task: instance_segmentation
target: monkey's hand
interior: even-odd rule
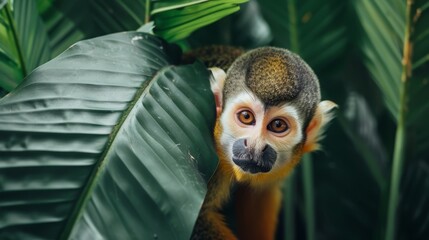
[[[227,226],[225,225],[224,220],[222,215],[216,211],[204,210],[206,211],[201,212],[199,217],[194,228],[193,233],[191,239],[194,240],[235,240],[237,239]]]

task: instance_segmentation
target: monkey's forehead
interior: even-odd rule
[[[306,105],[310,112],[304,115],[312,114],[313,109],[320,100],[320,92],[318,80],[311,68],[297,55],[285,49],[270,47],[263,47],[248,52],[236,60],[228,71],[224,91],[225,98],[245,89],[249,90],[253,93],[263,102],[267,105],[275,106],[284,102],[294,102],[300,105]]]
[[[268,48],[263,51],[255,51],[250,54],[248,63],[243,66],[246,74],[245,77],[245,85],[261,99],[268,104],[273,105],[283,101],[290,101],[297,98],[304,87],[311,88],[319,88],[314,83],[318,81],[310,67],[298,56],[284,49]]]

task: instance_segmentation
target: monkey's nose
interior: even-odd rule
[[[277,157],[277,152],[271,146],[267,144],[262,151],[262,160],[266,163],[270,163],[268,164],[274,165],[275,162]]]
[[[262,151],[262,153],[266,151],[268,148],[269,146],[267,145],[269,144],[265,145]]]

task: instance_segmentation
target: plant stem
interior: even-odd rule
[[[299,51],[299,45],[298,26],[298,22],[297,13],[296,0],[288,0],[287,3],[289,20],[290,42],[290,49],[296,53],[300,52]]]
[[[303,178],[304,198],[305,210],[306,232],[307,240],[315,240],[315,224],[314,211],[315,213],[314,204],[314,200],[313,173],[312,158],[310,154],[305,154],[302,160],[302,169],[303,173],[302,178]]]
[[[294,212],[294,196],[293,198],[294,192],[294,172],[291,172],[290,176],[286,182],[285,191],[285,208],[284,212],[285,220],[285,226],[284,233],[285,239],[290,240],[296,239],[295,238],[295,233]]]
[[[27,70],[26,68],[22,50],[20,44],[16,29],[15,23],[12,17],[10,2],[9,0],[4,8],[6,13],[7,20],[9,23],[12,34],[13,40],[14,45],[15,43],[15,48],[16,48],[19,61],[19,63],[21,67],[22,78],[24,78],[27,74]]]
[[[294,204],[294,189],[295,175],[292,171],[286,183],[285,210],[285,237],[287,240],[291,240],[295,239],[295,233]],[[296,11],[296,0],[287,0],[287,11],[289,18],[289,38],[290,44],[289,49],[297,53],[299,51],[298,38],[298,31]]]
[[[313,178],[311,157],[309,154],[305,154],[302,160],[302,169],[303,173],[302,177],[304,189],[304,195],[306,230],[306,240],[315,240],[315,218],[314,199]],[[299,38],[298,25],[299,21],[297,11],[297,4],[296,0],[288,0],[287,4],[289,20],[289,30],[290,50],[298,54],[299,54],[300,50],[299,43]],[[289,181],[291,181],[293,176],[291,176]],[[288,195],[287,198],[291,198]],[[289,220],[293,222],[293,219]],[[285,238],[288,239],[293,239],[291,238]]]
[[[149,22],[150,22],[150,16],[151,4],[151,0],[146,0],[145,11],[145,18],[144,22],[145,24]]]
[[[395,139],[395,143],[393,159],[393,163],[391,177],[391,182],[388,201],[388,208],[387,212],[385,240],[393,240],[395,237],[395,229],[397,214],[397,208],[399,200],[399,195],[400,183],[405,154],[406,126],[407,96],[408,83],[411,76],[411,69],[412,65],[411,58],[412,53],[410,36],[411,34],[411,11],[413,0],[407,0],[406,19],[403,54],[400,93],[400,106],[398,116],[398,124]]]
[[[305,218],[306,224],[306,240],[315,240],[315,217],[314,199],[313,178],[311,157],[309,154],[305,154],[302,160],[302,177],[304,189]],[[289,20],[290,48],[295,53],[299,54],[300,50],[299,43],[299,38],[298,25],[299,21],[297,13],[297,4],[296,0],[288,0],[287,3]]]
[[[394,239],[396,220],[396,211],[399,200],[399,192],[400,182],[402,171],[402,167],[404,159],[405,145],[405,124],[403,104],[404,99],[406,94],[405,87],[406,83],[404,81],[401,85],[401,104],[399,116],[398,121],[398,125],[395,138],[395,143],[393,163],[390,182],[391,182],[389,193],[388,203],[386,231],[385,238],[387,240],[392,240]]]

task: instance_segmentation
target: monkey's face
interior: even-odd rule
[[[225,104],[220,120],[223,130],[220,141],[222,147],[234,169],[244,174],[268,174],[276,170],[289,163],[295,154],[296,147],[303,141],[302,126],[297,110],[292,104],[286,103],[276,106],[267,106],[254,95],[250,92],[245,91],[228,100]]]

